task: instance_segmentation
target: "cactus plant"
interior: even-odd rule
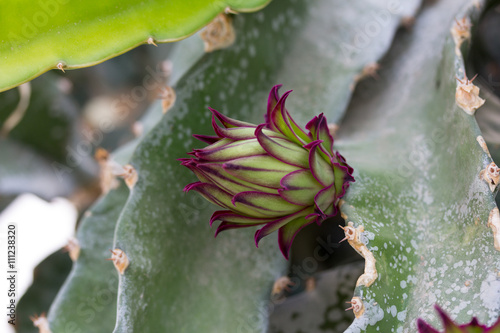
[[[335,1],[275,0],[260,12],[233,17],[237,41],[226,49],[205,54],[199,51],[203,42],[195,36],[179,44],[174,62],[176,99],[173,107],[161,116],[161,102],[155,102],[147,116],[148,124],[143,135],[110,156],[128,169],[128,190],[125,185],[105,193],[81,224],[77,237],[83,249],[70,275],[47,314],[51,332],[164,332],[255,332],[291,330],[312,333],[338,329],[325,324],[333,309],[338,309],[339,298],[329,300],[320,296],[341,294],[333,287],[345,284],[326,283],[333,277],[350,276],[359,270],[359,265],[344,265],[317,276],[317,288],[290,297],[281,304],[269,298],[274,281],[286,273],[286,264],[275,243],[267,236],[255,250],[250,229],[226,230],[215,242],[208,221],[216,208],[197,196],[182,194],[183,185],[196,179],[176,161],[189,151],[201,147],[191,134],[210,134],[210,106],[237,120],[257,123],[266,111],[266,95],[273,85],[281,82],[295,93],[287,106],[299,126],[321,113],[338,125],[334,149],[341,151],[353,168],[355,180],[339,205],[347,224],[343,226],[347,242],[365,258],[364,271],[352,286],[351,303],[356,318],[345,332],[416,332],[418,317],[439,328],[433,305],[437,302],[459,324],[469,322],[473,316],[490,327],[500,315],[498,271],[500,267],[499,236],[500,218],[494,199],[497,189],[499,171],[492,161],[473,115],[481,102],[464,62],[470,44],[466,36],[488,2],[444,0],[423,6],[412,27],[395,34],[401,22],[409,26],[421,2],[410,0],[390,8],[385,1]],[[117,282],[116,295],[107,307],[95,307],[93,324],[89,314],[72,310],[82,304],[91,304],[96,295],[88,292]],[[103,270],[106,249],[111,249],[119,270],[115,271],[111,263]],[[381,68],[375,78],[358,82],[375,68],[378,60]],[[303,324],[291,325],[296,318]]]

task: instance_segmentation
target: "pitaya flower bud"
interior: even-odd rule
[[[493,326],[489,327],[479,324],[479,323],[476,317],[473,317],[470,323],[462,325],[457,324],[447,315],[445,311],[441,309],[438,305],[434,305],[435,308],[441,318],[444,328],[443,333],[466,333],[470,332],[471,333],[475,332],[480,333],[480,332],[489,333],[500,333],[500,318],[495,322]],[[441,333],[435,329],[423,320],[420,317],[417,321],[418,333]]]
[[[194,157],[181,159],[182,164],[194,172],[200,181],[186,185],[184,191],[195,190],[209,201],[224,208],[214,213],[210,220],[210,225],[217,220],[223,221],[217,229],[216,234],[229,229],[264,225],[255,234],[255,245],[265,236],[278,229],[279,248],[287,260],[291,245],[296,235],[303,227],[314,222],[319,224],[326,218],[337,214],[339,201],[343,196],[350,183],[354,181],[352,174],[353,170],[339,153],[333,151],[333,138],[329,132],[326,119],[322,114],[314,118],[306,125],[307,133],[295,123],[285,108],[285,101],[291,91],[286,92],[281,98],[278,93],[279,85],[271,90],[268,100],[266,122],[260,126],[228,118],[212,108],[212,123],[216,136],[195,135],[196,138],[210,145],[205,148],[193,150],[190,154]]]

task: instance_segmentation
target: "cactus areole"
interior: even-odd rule
[[[280,249],[287,260],[291,245],[297,233],[304,227],[314,222],[319,224],[328,217],[338,214],[338,201],[343,197],[350,182],[354,182],[352,175],[353,170],[339,153],[333,150],[333,138],[329,131],[326,118],[321,114],[313,118],[306,126],[307,132],[298,126],[285,108],[285,102],[291,90],[280,97],[278,92],[280,84],[271,89],[268,101],[265,123],[258,125],[231,119],[212,109],[212,125],[216,136],[194,135],[198,139],[210,145],[205,148],[195,149],[188,154],[194,157],[180,159],[183,165],[193,171],[199,180],[186,186],[184,191],[195,190],[209,201],[224,208],[214,213],[210,220],[210,224],[217,220],[222,221],[216,231],[216,235],[223,230],[262,225],[255,233],[255,245],[264,237],[277,230]]]

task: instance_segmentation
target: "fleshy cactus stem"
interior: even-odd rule
[[[333,150],[334,141],[329,131],[326,118],[321,114],[313,118],[306,126],[308,133],[296,124],[285,107],[285,102],[291,91],[286,92],[281,98],[278,93],[279,84],[271,90],[268,101],[265,123],[256,125],[232,119],[212,109],[212,125],[216,136],[194,135],[198,139],[210,145],[205,148],[195,149],[189,153],[193,157],[180,159],[181,163],[195,173],[199,181],[185,186],[185,191],[195,190],[209,201],[225,209],[214,213],[210,220],[210,224],[217,220],[222,221],[215,234],[230,229],[263,225],[255,234],[256,246],[262,238],[277,230],[280,249],[287,260],[291,245],[299,230],[314,222],[319,224],[327,218],[338,214],[338,202],[344,195],[349,183],[354,181],[352,174],[353,170],[339,153]]]

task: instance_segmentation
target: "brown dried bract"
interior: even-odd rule
[[[346,311],[350,310],[354,310],[353,311],[356,317],[357,318],[361,317],[364,313],[365,310],[364,305],[360,297],[353,297],[350,302],[346,302],[352,305],[350,306],[352,307],[347,308]]]
[[[39,333],[51,333],[50,326],[49,328],[49,323],[44,313],[43,312],[40,316],[36,315],[32,316],[30,316],[30,320],[34,323],[32,324],[39,329]]]
[[[416,19],[414,16],[405,16],[403,17],[402,17],[400,22],[401,26],[408,30],[409,30],[415,25]]]
[[[143,124],[139,121],[135,121],[132,125],[131,128],[131,130],[135,137],[139,137],[143,134],[144,130],[144,128]]]
[[[305,290],[306,292],[310,292],[316,289],[316,280],[312,275],[311,277],[307,278],[305,282]]]
[[[78,258],[80,253],[80,247],[79,243],[77,239],[73,237],[69,239],[67,244],[64,248],[65,251],[67,251],[70,257],[73,262],[77,261]]]
[[[285,290],[290,292],[290,286],[291,288],[294,284],[288,276],[285,276],[278,278],[274,283],[272,290],[271,295],[274,298],[278,298],[282,295]]]
[[[350,86],[350,90],[354,92],[355,85],[362,80],[368,77],[371,77],[377,80],[380,78],[378,74],[378,70],[380,69],[380,64],[375,62],[376,63],[372,63],[365,65],[365,66],[361,72],[354,77],[354,81],[353,82]]]
[[[360,240],[360,234],[365,231],[363,226],[359,226],[355,229],[353,222],[349,222],[347,227],[339,226],[345,231],[345,238],[341,241],[347,240],[352,247],[365,259],[365,266],[364,273],[359,277],[355,286],[364,285],[367,287],[371,286],[377,279],[378,275],[376,268],[376,261],[373,255],[369,250],[365,244]]]
[[[493,162],[492,162],[485,169],[480,172],[480,178],[486,181],[492,193],[493,192],[494,192],[500,180],[500,168]]]
[[[132,189],[135,185],[138,179],[138,177],[137,173],[135,169],[132,165],[128,164],[123,167],[123,173],[119,175],[119,176],[123,178],[129,189]]]
[[[95,158],[99,165],[100,169],[100,185],[102,193],[104,194],[108,193],[112,189],[118,188],[119,183],[116,178],[116,174],[121,171],[119,165],[111,160],[108,151],[102,148],[97,148],[95,154]]]
[[[162,100],[162,109],[164,114],[169,110],[170,110],[175,103],[176,98],[176,94],[174,89],[172,87],[168,86],[163,88],[163,89],[160,93],[160,97]]]
[[[122,275],[129,265],[129,260],[125,253],[120,249],[113,249],[115,250],[110,250],[112,254],[111,258],[107,259],[113,261],[113,263],[120,275]]]
[[[476,139],[480,146],[487,155],[491,158],[491,155],[488,148],[486,143],[483,137],[482,136],[478,136]]]
[[[330,123],[327,125],[328,127],[329,132],[335,139],[336,135],[336,134],[340,127],[338,127],[340,126],[334,123]]]
[[[204,28],[200,35],[204,43],[205,52],[210,52],[228,47],[234,43],[235,39],[235,33],[234,29],[232,25],[231,19],[228,15],[224,14],[219,14],[215,19]]]
[[[456,104],[461,108],[468,114],[473,115],[478,108],[484,104],[485,100],[479,97],[479,88],[472,83],[477,76],[477,73],[470,81],[466,76],[463,80],[457,79],[458,83],[457,85],[455,98],[456,100]]]
[[[457,49],[459,49],[463,41],[470,39],[471,35],[470,33],[470,29],[472,25],[467,17],[465,17],[460,20],[455,19],[455,22],[450,30],[455,43]]]
[[[494,246],[496,250],[500,251],[500,214],[499,210],[496,206],[494,209],[492,209],[489,215],[488,222],[488,227],[492,228],[494,239]]]

